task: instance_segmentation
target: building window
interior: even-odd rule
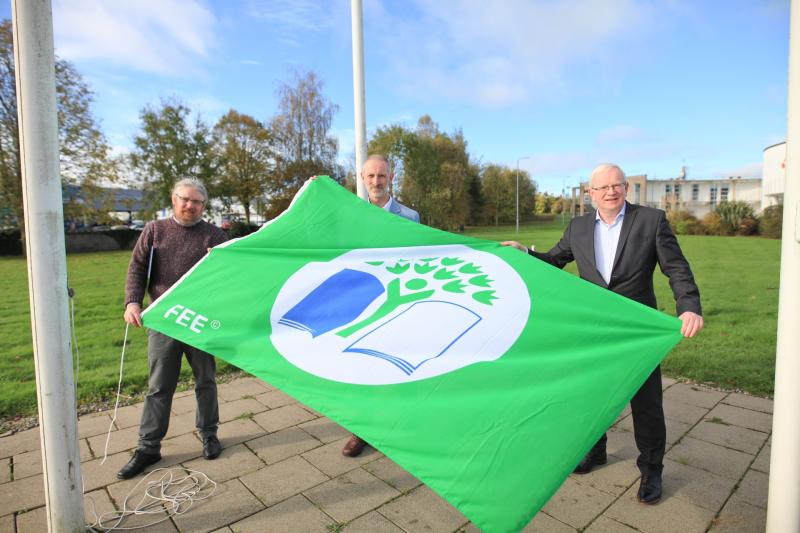
[[[728,196],[729,188],[727,187],[722,187],[720,193],[720,202],[724,202],[728,200]]]
[[[712,208],[712,209],[716,206],[717,200],[717,187],[713,185],[710,189],[710,204]]]
[[[665,191],[666,195],[670,195],[672,192],[672,188],[671,184],[666,184],[665,187]]]
[[[691,199],[696,202],[699,198],[699,184],[693,184],[692,186],[692,190]]]
[[[680,200],[680,194],[681,186],[678,184],[677,183],[674,187],[674,195],[676,200]]]
[[[640,202],[641,184],[637,183],[635,184],[634,185],[634,203],[636,204],[640,204]]]

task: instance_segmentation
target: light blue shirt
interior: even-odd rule
[[[627,204],[623,204],[621,211],[616,217],[612,224],[608,224],[603,221],[600,216],[599,211],[596,212],[596,217],[594,231],[595,259],[597,269],[607,284],[609,284],[614,260],[616,253],[625,212]]]
[[[393,198],[391,195],[386,203],[382,208],[387,211],[391,212],[391,207],[393,202]],[[369,201],[367,202],[372,203],[370,199],[367,200]]]

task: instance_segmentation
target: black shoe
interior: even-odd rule
[[[203,455],[205,459],[210,460],[216,459],[221,453],[222,449],[221,443],[215,435],[211,435],[204,440],[203,447]]]
[[[645,504],[654,504],[658,502],[662,495],[662,476],[661,472],[650,472],[642,475],[640,486],[638,492],[638,501]]]
[[[590,450],[582,460],[575,468],[573,472],[577,474],[588,474],[595,466],[607,464],[607,455],[605,450]]]
[[[156,463],[162,459],[160,453],[151,454],[136,450],[130,461],[116,474],[119,479],[129,479],[138,475],[144,471],[146,467]]]

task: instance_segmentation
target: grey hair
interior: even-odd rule
[[[391,172],[391,163],[388,157],[383,154],[376,153],[368,156],[364,161],[362,165],[361,171],[363,172],[364,168],[369,161],[378,160],[383,162],[387,165],[387,169]]]
[[[172,189],[171,195],[176,194],[177,190],[183,187],[191,187],[197,190],[204,197],[204,201],[208,201],[208,194],[206,188],[202,182],[195,178],[182,178],[175,183]]]
[[[610,170],[616,170],[621,174],[623,182],[627,179],[624,171],[618,165],[611,163],[602,163],[595,168],[591,173],[589,183],[592,183],[596,175],[606,172]]]

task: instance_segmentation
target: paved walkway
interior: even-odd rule
[[[339,451],[348,435],[343,428],[257,379],[244,378],[219,386],[221,424],[219,433],[225,449],[219,460],[207,461],[200,458],[201,444],[194,432],[194,399],[191,392],[180,393],[174,402],[169,434],[163,444],[161,466],[180,465],[204,472],[219,483],[215,496],[147,531],[219,532],[454,532],[473,533],[478,530],[460,513],[387,458],[369,447],[360,458],[344,458]],[[668,437],[663,500],[656,506],[644,506],[635,501],[638,482],[631,417],[626,410],[609,433],[609,464],[585,476],[571,476],[524,531],[563,532],[755,532],[764,530],[768,481],[772,401],[664,379]],[[80,447],[85,489],[99,513],[115,509],[139,479],[120,482],[114,477],[136,443],[141,403],[120,409],[105,465],[100,465],[111,413],[104,412],[82,417],[79,422]],[[0,438],[0,531],[21,533],[46,531],[38,428]]]

